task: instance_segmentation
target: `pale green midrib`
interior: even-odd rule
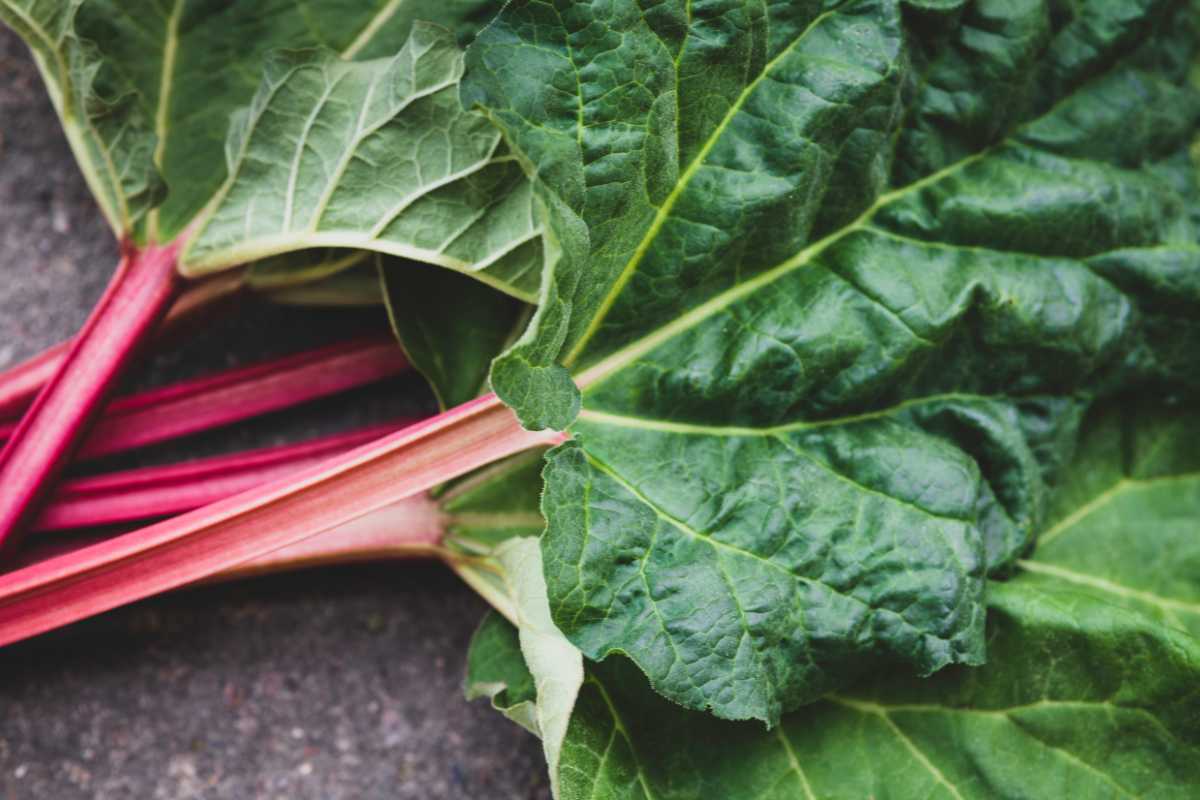
[[[602,699],[609,710],[614,726],[614,731],[620,733],[629,746],[629,750],[635,762],[635,770],[639,784],[647,800],[655,800],[655,796],[648,786],[643,769],[637,754],[637,749],[628,729],[625,725],[622,717],[603,683],[589,676],[588,681],[596,687]]]
[[[775,726],[775,733],[783,748],[789,765],[791,769],[796,775],[807,800],[818,800],[813,792],[807,777],[789,741],[784,733],[781,725]]]
[[[179,27],[185,0],[175,0],[172,10],[166,21],[165,36],[155,119],[155,129],[156,141],[153,159],[156,166],[162,171],[166,154],[169,131],[169,116],[179,39]],[[158,240],[160,233],[159,226],[160,208],[156,207],[150,211],[148,217],[149,235],[152,240]]]
[[[968,393],[945,393],[910,399],[882,409],[835,418],[800,421],[773,426],[754,427],[740,426],[715,426],[622,415],[588,409],[580,410],[578,420],[598,424],[668,433],[725,437],[773,437],[792,432],[859,423],[892,416],[914,407],[941,402],[989,403],[1002,398]]]
[[[379,31],[395,14],[406,0],[389,0],[367,24],[347,47],[340,52],[340,57],[345,60],[353,60],[364,48],[369,45]]]
[[[1038,546],[1044,546],[1054,541],[1100,509],[1109,504],[1126,492],[1139,489],[1143,489],[1166,483],[1200,480],[1200,472],[1142,478],[1124,476],[1056,523],[1038,538]]]
[[[658,210],[634,252],[605,296],[586,329],[563,360],[563,365],[569,367],[578,357],[597,331],[621,293],[630,280],[669,217],[674,207],[694,176],[704,165],[705,160],[732,121],[740,112],[744,104],[758,87],[783,60],[791,56],[795,48],[822,22],[837,12],[835,7],[818,15],[777,56],[767,63],[755,78],[742,91],[679,178]],[[580,86],[579,96],[582,103],[582,90]]]
[[[747,281],[722,292],[646,336],[627,345],[576,375],[576,383],[583,390],[603,380],[661,344],[702,322],[712,315],[796,269],[806,265],[831,246],[855,232],[869,228],[868,222],[880,211],[892,203],[939,181],[973,164],[991,156],[1016,139],[1019,133],[1053,114],[1074,95],[1068,94],[1058,100],[1041,114],[1018,125],[1001,140],[911,183],[882,194],[853,222],[804,248],[791,258]],[[578,347],[571,354],[578,358]]]
[[[870,714],[880,719],[893,735],[909,752],[914,759],[940,784],[947,789],[956,800],[965,800],[957,788],[908,736],[895,723],[885,708],[881,706],[848,702],[832,695],[829,699],[833,702],[863,713]]]
[[[678,335],[694,327],[715,314],[800,267],[806,266],[827,249],[853,233],[864,229],[871,218],[888,205],[943,179],[992,154],[996,147],[991,147],[967,157],[906,186],[881,195],[852,223],[806,247],[777,266],[718,294],[650,334],[625,346],[577,375],[576,382],[583,390],[591,387],[616,373],[646,353]]]
[[[1119,597],[1140,601],[1166,610],[1183,612],[1194,615],[1200,615],[1200,603],[1183,601],[1126,586],[1109,579],[1078,572],[1055,564],[1030,560],[1019,560],[1015,563],[1021,568],[1030,572],[1047,575],[1080,585],[1091,587]]]

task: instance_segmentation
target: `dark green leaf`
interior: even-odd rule
[[[792,798],[864,798],[973,800],[977,798],[1121,797],[1191,798],[1200,782],[1200,641],[1188,633],[1200,631],[1200,409],[1127,401],[1096,411],[1085,421],[1081,446],[1052,502],[1054,523],[1034,557],[1023,561],[1012,581],[989,583],[989,664],[978,668],[953,667],[925,680],[884,668],[844,692],[785,716],[777,728],[722,721],[677,707],[654,694],[634,665],[620,657],[589,665],[563,745],[558,770],[560,800],[699,800],[716,796],[756,800]],[[523,673],[520,651],[511,646],[504,655],[515,686]]]
[[[533,427],[570,425],[576,441],[553,456],[547,476],[545,558],[554,620],[590,658],[625,652],[671,700],[726,717],[772,719],[861,673],[899,662],[918,674],[984,658],[984,574],[1003,572],[1028,548],[1045,515],[1048,487],[1090,397],[1135,385],[1157,392],[1194,391],[1200,383],[1193,356],[1200,344],[1200,197],[1191,149],[1200,119],[1200,92],[1192,80],[1200,7],[1187,0],[976,0],[972,2],[671,2],[517,0],[471,46],[462,96],[497,122],[535,180],[560,257],[546,280],[532,329],[492,370],[493,387]]]
[[[483,697],[490,699],[494,708],[537,735],[536,711],[537,693],[533,679],[520,652],[519,634],[516,628],[495,612],[489,612],[473,636],[469,645],[465,686],[465,693],[468,701]]]
[[[392,326],[409,360],[429,381],[443,410],[471,400],[486,390],[488,373],[491,363],[523,329],[528,321],[529,307],[511,297],[457,273],[402,259],[381,257],[377,263]]]

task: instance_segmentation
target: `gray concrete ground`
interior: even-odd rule
[[[428,565],[376,565],[314,572],[174,593],[0,651],[0,796],[3,800],[99,798],[271,798],[336,800],[548,797],[539,744],[480,703],[467,704],[461,694],[463,655],[470,634],[485,606],[443,569]],[[0,28],[0,369],[68,336],[81,324],[115,264],[115,245],[78,174],[31,61],[15,36]],[[382,321],[377,314],[254,308],[217,322],[184,345],[157,357],[132,383],[154,383],[328,341]],[[281,441],[375,421],[430,406],[420,381],[409,378],[124,459],[124,463],[183,459],[197,454]]]

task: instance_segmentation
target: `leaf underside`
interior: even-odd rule
[[[275,288],[323,277],[349,264],[338,259],[278,258],[301,250],[363,248],[415,258],[467,273],[520,298],[534,297],[543,265],[538,214],[520,168],[503,151],[499,135],[483,117],[464,112],[456,98],[462,46],[500,6],[495,0],[402,0],[224,3],[195,0],[74,0],[68,3],[0,0],[0,18],[15,28],[33,48],[82,169],[117,234],[140,243],[189,237],[179,266],[187,276],[275,256],[268,268],[255,272]]]
[[[373,249],[461,271],[518,296],[529,297],[535,292],[542,268],[541,224],[531,191],[517,162],[503,151],[500,135],[483,115],[462,110],[456,90],[462,70],[462,54],[450,32],[418,22],[401,50],[389,58],[354,63],[314,51],[277,52],[267,59],[264,81],[250,108],[235,116],[227,146],[228,180],[204,215],[181,258],[184,272],[197,274],[305,246]]]
[[[267,0],[227,3],[204,0],[81,0],[76,28],[80,37],[93,42],[98,54],[133,91],[143,124],[157,140],[156,160],[171,192],[153,215],[151,231],[160,242],[173,238],[201,211],[224,183],[224,149],[231,115],[251,102],[263,79],[263,63],[269,53],[281,49],[326,48],[348,59],[367,59],[393,55],[405,41],[416,19],[458,28],[481,24],[498,5],[492,0],[364,0],[348,3],[343,0]]]
[[[490,115],[532,176],[560,256],[545,282],[532,329],[492,369],[493,386],[530,427],[570,427],[575,441],[551,455],[546,477],[544,559],[554,620],[589,658],[625,653],[671,701],[726,717],[770,720],[886,662],[919,674],[985,658],[984,578],[1012,567],[1046,519],[1048,493],[1092,398],[1133,386],[1164,395],[1195,392],[1200,331],[1200,200],[1192,148],[1200,118],[1200,94],[1191,77],[1199,37],[1197,3],[1184,0],[1096,0],[1069,4],[1040,0],[655,3],[522,0],[509,4],[469,49],[462,98]]]

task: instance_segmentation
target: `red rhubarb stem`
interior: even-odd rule
[[[403,372],[408,366],[399,347],[388,334],[349,341],[234,370],[198,378],[114,400],[107,407],[77,452],[78,459],[94,458],[123,452],[233,423],[353,389]],[[11,432],[0,423],[0,439]]]
[[[207,578],[201,582],[220,582],[334,565],[439,556],[445,524],[441,510],[436,501],[426,492],[421,492],[384,508],[320,534],[229,568]]]
[[[142,251],[128,245],[110,284],[55,373],[21,421],[0,456],[0,553],[11,551],[24,527],[34,518],[56,475],[64,466],[121,373],[137,349],[157,325],[176,296],[180,282],[175,269],[178,248],[175,244],[164,247],[150,246]]]
[[[39,392],[60,368],[70,349],[73,339],[57,344],[0,374],[0,419],[17,417],[27,410]],[[217,301],[233,296],[242,286],[243,275],[238,271],[218,275],[189,287],[170,308],[155,334],[155,342],[167,340],[187,328],[198,318],[204,316]]]
[[[490,394],[285,479],[173,518],[0,576],[0,644],[17,641],[139,599],[215,575],[360,518],[492,462],[524,450],[561,441],[563,435],[550,431],[532,432],[522,429],[511,411]]]
[[[447,522],[437,501],[427,492],[422,492],[377,511],[297,543],[266,554],[203,579],[198,583],[212,583],[333,565],[403,559],[444,557],[446,551],[440,547]],[[32,565],[102,543],[111,536],[92,535],[66,537],[42,537],[23,548],[16,558],[21,564]]]
[[[397,420],[390,423],[292,444],[200,459],[180,464],[147,467],[66,481],[60,485],[34,525],[36,531],[49,532],[118,524],[164,517],[195,509],[288,476],[412,424],[416,420]]]

